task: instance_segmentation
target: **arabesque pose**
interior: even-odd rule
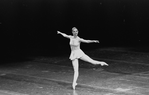
[[[74,35],[68,35],[59,31],[57,31],[57,33],[62,35],[62,36],[70,39],[70,43],[68,44],[70,44],[71,52],[69,59],[72,61],[72,65],[74,70],[74,76],[72,86],[72,87],[75,91],[76,84],[77,86],[77,81],[79,74],[79,64],[78,59],[80,59],[86,61],[95,65],[96,65],[100,64],[101,66],[106,65],[108,66],[108,64],[104,62],[100,61],[94,60],[84,53],[80,48],[80,44],[81,42],[88,43],[99,43],[99,41],[97,40],[86,40],[82,38],[81,39],[78,35],[78,29],[75,27],[72,28],[72,34]]]

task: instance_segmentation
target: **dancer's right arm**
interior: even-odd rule
[[[70,38],[71,36],[66,34],[59,31],[57,31],[57,34],[61,34],[63,37]]]

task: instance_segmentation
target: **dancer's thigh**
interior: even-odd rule
[[[72,59],[72,64],[75,71],[78,71],[79,66],[78,59],[74,59],[73,61]]]
[[[85,53],[80,59],[84,61],[91,62],[89,63],[94,63],[95,61],[87,55]]]

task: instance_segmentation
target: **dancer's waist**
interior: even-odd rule
[[[73,45],[70,46],[72,51],[79,50],[80,50],[80,46],[71,46]]]

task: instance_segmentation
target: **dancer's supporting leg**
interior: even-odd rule
[[[74,90],[77,84],[77,80],[79,75],[79,66],[78,59],[74,59],[73,61],[72,59],[73,70],[74,68],[74,76],[72,86]]]
[[[108,67],[108,64],[102,61],[100,61],[94,60],[87,55],[86,54],[79,59],[86,61],[95,65],[100,64],[103,66],[103,65],[107,65]]]

